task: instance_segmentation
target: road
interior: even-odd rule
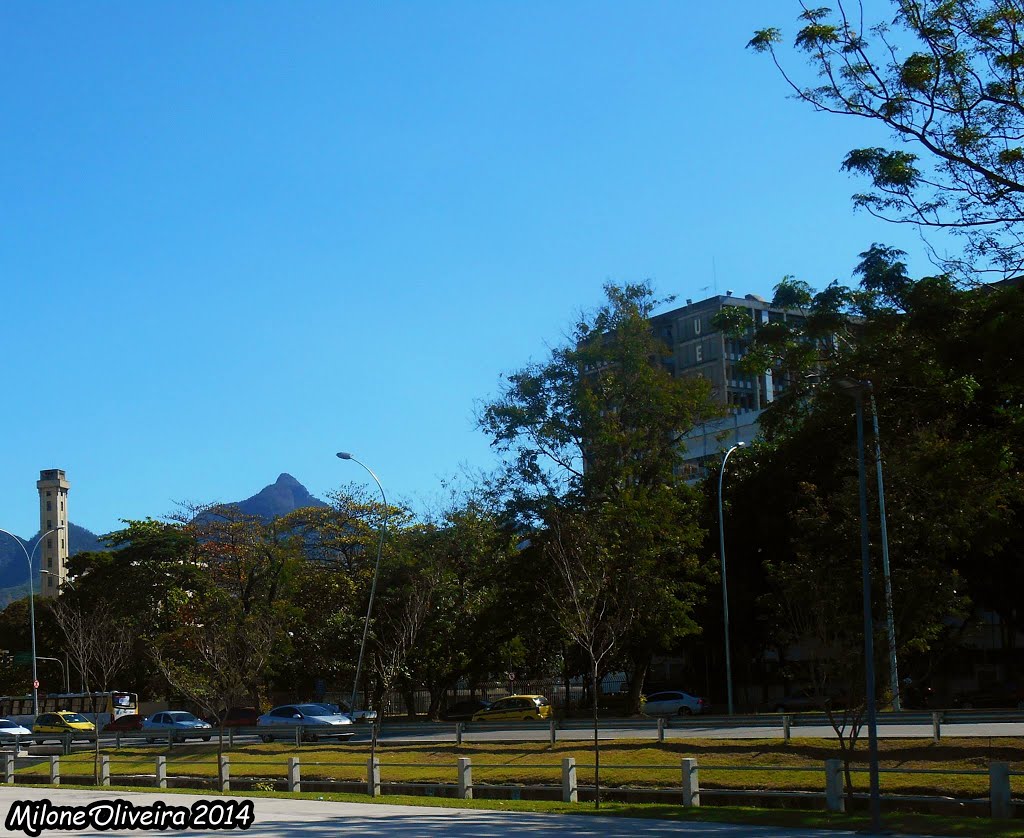
[[[784,736],[781,718],[773,716],[758,717],[748,722],[742,719],[730,723],[726,717],[715,716],[704,719],[673,719],[663,732],[667,741],[695,739],[737,740],[754,739],[780,739]],[[944,722],[941,728],[941,737],[991,738],[1024,736],[1024,718],[1019,714],[1001,718],[981,713],[971,714],[960,711],[953,722]],[[550,727],[545,723],[510,723],[502,727],[473,725],[464,726],[463,741],[481,743],[550,741]],[[380,742],[454,742],[455,724],[404,723],[388,721],[380,728]],[[603,740],[654,740],[657,736],[656,720],[641,722],[609,719],[604,722],[598,736]],[[932,723],[920,715],[895,722],[881,722],[878,728],[879,738],[930,739],[933,735]],[[835,732],[830,725],[794,716],[790,732],[792,738],[835,738]],[[571,722],[569,727],[556,729],[556,741],[588,741],[593,739],[593,730],[578,722]],[[364,742],[370,738],[370,729],[362,724],[352,726],[352,743]],[[53,742],[44,746],[30,745],[31,754],[60,753],[61,747]],[[133,734],[122,734],[121,745],[127,747],[145,746],[144,738]],[[236,733],[233,741],[239,744],[250,744],[260,741],[254,734]],[[115,748],[116,740],[112,735],[100,735],[103,748]],[[93,747],[85,741],[76,741],[72,749],[77,751]],[[278,737],[280,742],[289,741],[294,734],[289,731]],[[215,734],[207,747],[215,748],[217,743]],[[153,744],[154,748],[165,749],[164,741]],[[188,740],[191,747],[200,745],[200,740]]]
[[[527,838],[552,838],[556,836],[636,836],[640,838],[669,838],[673,836],[711,836],[715,838],[770,838],[775,835],[796,838],[828,838],[867,834],[826,830],[802,830],[709,823],[688,824],[646,819],[593,817],[582,815],[545,815],[481,810],[402,806],[272,798],[254,798],[255,822],[241,835],[263,838],[322,838],[351,835],[374,836],[469,838],[493,838],[513,834]],[[46,798],[55,806],[86,806],[111,798],[97,791],[0,786],[0,811],[5,822],[14,801],[38,801]],[[236,801],[242,798],[204,797],[197,795],[142,793],[117,793],[116,797],[136,807],[150,806],[159,801],[168,806],[191,806],[198,801]],[[135,838],[154,835],[154,831],[132,830],[105,831],[76,829],[73,834],[120,836]],[[167,830],[157,834],[180,836],[210,835],[210,830]],[[44,837],[73,833],[43,830]],[[25,836],[26,832],[2,830],[0,834]],[[219,830],[219,834],[230,835],[231,831]]]

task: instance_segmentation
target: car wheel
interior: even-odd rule
[[[1016,708],[1018,712],[1024,712],[1024,700],[1020,700],[1022,701],[1019,701]]]
[[[692,715],[692,710],[686,706],[681,706],[678,711],[678,715],[683,716],[688,716]]]
[[[312,743],[318,742],[319,738],[317,734],[313,733],[308,733],[305,737],[306,741]]]
[[[523,721],[533,721],[536,719],[532,716],[523,716]]]
[[[146,742],[149,744],[154,744],[155,740],[155,738],[151,737],[146,737]]]
[[[974,709],[974,705],[972,701],[966,700],[961,703],[961,709],[970,710]]]
[[[211,736],[203,736],[202,739],[203,742],[208,742],[211,740]]]
[[[786,713],[787,709],[785,705],[779,705],[775,706],[774,711],[777,713]]]
[[[271,734],[262,734],[260,738],[265,743],[269,743],[273,742],[274,738]]]

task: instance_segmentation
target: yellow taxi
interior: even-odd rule
[[[81,714],[69,711],[59,711],[50,713],[43,713],[36,717],[32,729],[33,737],[37,743],[43,743],[47,737],[62,740],[66,734],[90,734],[95,732],[95,725]]]
[[[550,719],[552,712],[551,705],[543,695],[513,695],[501,699],[495,702],[488,708],[477,711],[471,719],[475,722],[506,721],[534,721]]]

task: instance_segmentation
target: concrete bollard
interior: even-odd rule
[[[300,760],[299,757],[290,757],[288,764],[288,792],[301,792]]]
[[[99,773],[100,786],[110,786],[110,757],[106,754],[100,754]]]
[[[562,759],[562,798],[564,803],[578,803],[578,790],[576,770],[576,762],[574,758],[567,757]]]
[[[166,756],[160,755],[156,757],[155,776],[155,784],[157,788],[167,789],[167,773]]]
[[[50,785],[60,785],[60,765],[59,756],[55,755],[51,755],[49,761]]]
[[[121,732],[117,731],[115,734],[115,747],[118,751],[121,747]]]
[[[223,754],[219,756],[218,769],[218,778],[220,791],[225,792],[230,791],[230,759],[228,754]]]
[[[367,789],[369,796],[376,797],[380,795],[381,791],[380,762],[378,758],[370,758],[367,762]]]
[[[825,786],[826,806],[827,812],[841,813],[845,811],[845,800],[843,786],[842,763],[837,759],[830,759],[825,762]]]
[[[550,720],[549,725],[549,741],[551,745],[556,744],[557,738],[557,722],[554,720]]]
[[[458,759],[458,799],[473,799],[472,767],[470,758],[464,757]]]
[[[783,736],[784,742],[788,744],[791,739],[791,725],[792,717],[788,714],[783,714],[782,718],[783,732]]]
[[[301,747],[303,736],[303,730],[301,725],[295,727],[295,744],[297,748]]]
[[[686,807],[700,807],[700,793],[697,759],[682,759],[682,766],[683,805]]]
[[[4,755],[4,773],[3,782],[6,784],[13,784],[15,780],[15,755],[12,753],[8,753]]]
[[[939,744],[941,735],[941,713],[937,711],[932,713],[932,726],[933,744]]]
[[[989,766],[991,818],[1004,820],[1012,818],[1013,808],[1011,800],[1011,793],[1009,763],[1005,762],[991,762]]]
[[[463,745],[463,738],[464,726],[463,722],[456,722],[455,727],[455,733],[456,745]]]
[[[229,727],[227,732],[228,734],[228,744],[229,750],[234,750],[234,727]]]
[[[664,743],[665,739],[665,731],[666,721],[664,717],[660,716],[657,719],[657,741],[660,743]]]

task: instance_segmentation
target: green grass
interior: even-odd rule
[[[680,759],[697,758],[702,789],[795,790],[822,791],[824,760],[838,756],[834,742],[823,740],[800,740],[787,745],[776,740],[642,742],[624,740],[601,743],[603,787],[678,788],[681,782]],[[575,757],[579,785],[593,784],[593,752],[585,743],[561,742],[553,746],[542,743],[497,744],[475,743],[458,746],[441,743],[378,746],[383,782],[455,782],[457,757],[471,757],[475,784],[560,784],[562,757]],[[1007,739],[947,740],[938,745],[916,740],[887,740],[880,743],[881,767],[895,769],[931,768],[982,771],[980,775],[881,774],[882,793],[971,797],[988,795],[987,767],[991,760],[1009,761],[1012,771],[1024,772],[1024,739]],[[284,778],[289,756],[300,754],[303,780],[363,781],[369,750],[367,744],[305,745],[299,750],[290,743],[241,745],[230,752],[232,777]],[[177,746],[167,754],[169,776],[216,777],[216,757],[207,746]],[[153,774],[155,752],[151,749],[125,748],[110,752],[112,775]],[[60,760],[63,777],[92,777],[92,753],[80,752]],[[854,772],[854,787],[861,791],[867,788],[867,773]],[[1024,777],[1010,778],[1015,796],[1024,795]],[[855,768],[866,768],[866,751],[859,751]],[[715,770],[745,766],[744,770]],[[45,758],[38,770],[45,771]]]
[[[584,817],[621,817],[659,819],[676,821],[730,823],[791,828],[809,828],[847,830],[866,830],[870,824],[867,815],[840,815],[794,809],[770,809],[754,807],[719,807],[703,806],[697,809],[686,809],[676,805],[604,803],[596,811],[590,803],[576,804],[536,801],[462,800],[397,795],[385,795],[375,798],[356,794],[334,793],[308,793],[232,792],[231,796],[254,797],[283,797],[337,802],[386,804],[535,813]],[[976,836],[982,834],[996,838],[1024,838],[1024,824],[1011,821],[999,822],[990,819],[908,813],[893,813],[883,815],[884,827],[895,834],[942,836]],[[198,794],[194,789],[168,789],[160,794]],[[111,792],[140,791],[134,787],[112,786],[104,790]],[[65,788],[94,788],[90,786],[64,785]],[[207,797],[213,793],[204,791],[199,793]]]

